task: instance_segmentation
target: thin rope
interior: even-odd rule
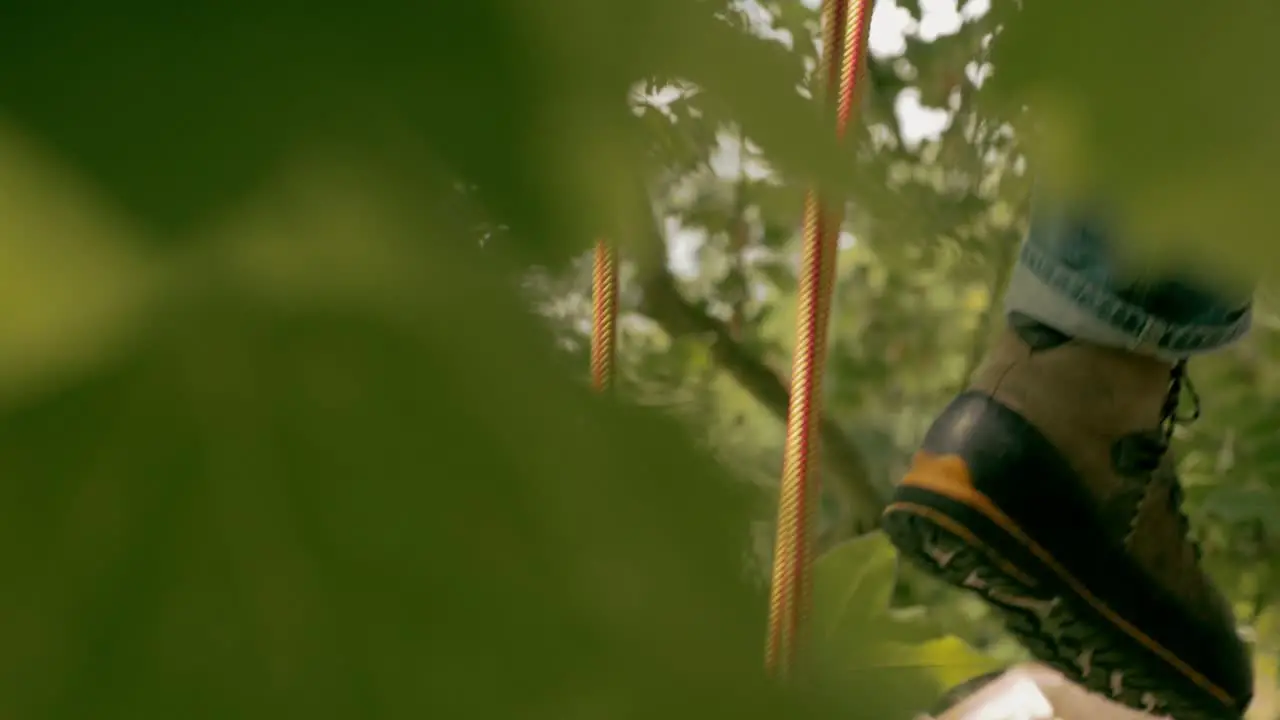
[[[786,678],[794,672],[807,623],[811,598],[814,522],[820,484],[815,470],[823,370],[825,361],[841,214],[838,203],[832,208],[825,207],[820,191],[814,188],[806,195],[795,348],[793,357],[790,400],[776,534],[765,667],[777,677]],[[824,74],[828,103],[834,99],[837,136],[843,139],[854,115],[855,86],[860,73],[868,18],[865,0],[823,0],[823,32]]]
[[[592,279],[592,324],[590,358],[590,365],[593,387],[600,392],[608,391],[613,385],[614,379],[616,351],[616,329],[618,288],[617,277],[617,260],[615,251],[607,241],[601,240],[595,245]]]

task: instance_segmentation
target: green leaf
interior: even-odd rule
[[[887,616],[896,570],[896,550],[882,533],[872,533],[843,543],[824,553],[815,563],[814,607],[813,612],[815,631],[826,636],[845,636],[869,628],[875,619]]]
[[[894,667],[906,670],[923,670],[933,677],[942,688],[949,688],[974,677],[1001,668],[1001,663],[993,658],[979,653],[966,643],[954,636],[949,635],[919,644],[892,644],[878,649],[880,659],[885,667]]]
[[[858,691],[860,700],[879,690],[875,711],[886,717],[911,717],[954,684],[999,667],[1000,662],[978,653],[954,636],[928,636],[929,625],[890,614],[889,602],[895,580],[897,555],[885,535],[877,533],[844,542],[825,553],[815,564],[813,620],[815,635],[828,672],[834,675],[835,681]]]

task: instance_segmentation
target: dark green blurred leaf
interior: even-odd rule
[[[8,591],[0,595],[6,641],[0,653],[0,714],[26,718],[317,717],[560,717],[577,712],[619,717],[808,714],[762,682],[763,599],[747,582],[741,555],[748,497],[669,418],[595,397],[551,354],[549,338],[520,306],[494,260],[441,245],[426,253],[403,245],[396,266],[410,270],[394,305],[339,303],[316,282],[343,266],[303,268],[304,243],[276,258],[295,280],[288,294],[244,294],[249,279],[215,281],[222,265],[205,262],[192,287],[169,302],[129,354],[58,390],[0,414],[0,460],[6,469],[0,524]]]
[[[1146,245],[1152,262],[1205,263],[1212,269],[1253,273],[1265,257],[1267,274],[1273,273],[1280,257],[1266,238],[1275,222],[1272,195],[1280,165],[1280,141],[1274,132],[1280,112],[1280,95],[1270,77],[1280,63],[1280,45],[1274,42],[1273,29],[1280,24],[1280,5],[1262,0],[1234,3],[1228,8],[1186,0],[1143,0],[1121,4],[1098,0],[1025,3],[1023,11],[1012,15],[994,47],[995,74],[988,89],[1012,110],[1029,104],[1034,110],[1034,131],[1028,126],[1025,139],[1034,141],[1043,180],[1119,205],[1133,224],[1133,240]]]
[[[345,14],[241,3],[167,5],[149,0],[132,0],[109,7],[81,3],[29,7],[0,16],[0,68],[10,80],[0,90],[0,111],[87,173],[132,211],[165,233],[191,231],[261,186],[291,156],[322,146],[346,146],[395,155],[407,147],[476,187],[493,218],[517,229],[538,258],[581,249],[600,234],[626,239],[649,215],[636,188],[647,142],[625,102],[632,85],[652,76],[683,78],[704,87],[708,101],[724,107],[793,175],[838,181],[853,166],[814,107],[795,91],[804,67],[782,47],[741,32],[715,17],[716,3],[663,0],[613,10],[584,0],[550,6],[507,0],[425,4],[384,0],[362,7],[358,22]]]

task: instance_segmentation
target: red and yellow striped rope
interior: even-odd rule
[[[778,677],[788,677],[794,668],[805,630],[811,596],[814,522],[820,484],[815,469],[817,462],[821,391],[841,216],[840,207],[826,207],[819,189],[808,192],[805,206],[803,247],[785,452],[777,522],[765,667]],[[838,135],[844,138],[853,118],[856,83],[860,72],[868,20],[867,0],[823,0],[824,77],[829,100],[834,100]]]
[[[607,241],[599,240],[595,246],[592,279],[592,329],[590,347],[590,365],[593,387],[602,393],[612,387],[617,344],[616,331],[618,289],[617,276],[617,260],[615,251]]]

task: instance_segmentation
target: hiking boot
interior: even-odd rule
[[[1028,319],[1019,319],[1003,335],[975,375],[973,386],[953,400],[932,426],[883,517],[884,529],[902,553],[948,583],[974,591],[1005,612],[1009,628],[1034,656],[1085,687],[1135,709],[1185,720],[1240,718],[1253,694],[1250,654],[1237,634],[1231,609],[1199,567],[1199,549],[1189,538],[1174,461],[1167,450],[1184,384],[1184,365],[1078,341]]]

